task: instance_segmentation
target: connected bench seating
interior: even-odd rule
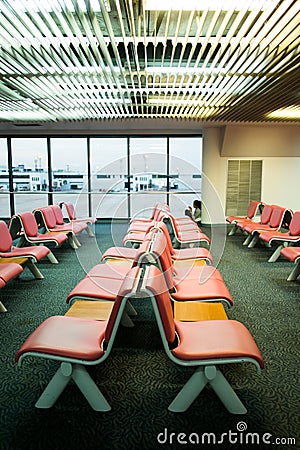
[[[207,265],[213,263],[213,259],[208,249],[201,247],[199,247],[176,249],[173,248],[172,243],[166,224],[162,221],[154,222],[154,226],[150,225],[146,232],[150,233],[154,228],[161,230],[164,234],[166,239],[168,251],[170,252],[171,259],[174,261],[197,260],[205,261]],[[130,247],[120,247],[112,247],[106,250],[103,255],[101,260],[112,260],[110,259],[120,260],[124,259],[133,260],[136,258],[137,253],[137,249]],[[140,236],[140,243],[145,240],[144,236]]]
[[[61,202],[59,205],[62,210],[64,206],[67,213],[67,217],[68,221],[72,224],[76,224],[77,223],[81,224],[83,223],[87,225],[87,226],[86,230],[90,237],[94,237],[95,235],[92,227],[96,222],[96,218],[94,217],[78,218],[76,212],[75,208],[73,204],[69,202]]]
[[[60,365],[57,371],[36,403],[36,408],[51,408],[71,380],[75,382],[92,408],[97,411],[108,411],[112,408],[87,371],[86,367],[97,365],[106,360],[110,354],[121,318],[128,298],[135,295],[137,281],[139,278],[141,269],[137,267],[129,272],[120,287],[119,291],[116,296],[112,310],[108,320],[98,321],[65,316],[52,316],[45,320],[26,340],[17,352],[15,360],[20,365],[26,357],[33,357],[59,361]]]
[[[76,213],[75,208],[73,204],[69,202],[63,202],[60,204],[61,208],[64,204],[65,207],[70,220],[70,221],[75,222],[85,222],[88,224],[95,224],[96,222],[96,218],[94,217],[78,218]]]
[[[144,298],[145,302],[150,297],[166,353],[173,362],[182,366],[196,367],[196,372],[184,386],[168,408],[172,411],[179,412],[187,409],[208,383],[214,390],[229,412],[236,414],[246,414],[245,407],[221,372],[219,365],[247,362],[253,363],[259,371],[263,366],[262,357],[249,331],[240,322],[229,320],[204,320],[196,322],[182,322],[174,320],[172,306],[164,276],[157,267],[153,265],[141,268],[137,266],[129,270],[117,294],[108,320],[92,320],[66,316],[54,316],[47,319],[28,337],[16,354],[16,361],[19,365],[27,356],[59,361],[60,366],[40,397],[36,404],[36,408],[50,408],[56,401],[71,379],[76,383],[92,408],[97,411],[109,411],[111,407],[85,368],[102,363],[110,355],[116,333],[128,301],[133,297]]]
[[[9,262],[9,260],[23,258],[25,263],[25,264],[37,279],[42,279],[43,277],[40,271],[36,265],[36,263],[48,255],[50,251],[47,247],[43,246],[20,247],[16,247],[12,245],[13,243],[12,238],[7,225],[4,221],[0,221],[0,259]]]
[[[150,297],[165,351],[169,358],[178,365],[189,367],[196,367],[196,371],[183,387],[169,406],[169,410],[175,412],[185,412],[208,383],[230,413],[237,414],[243,414],[247,412],[246,408],[238,397],[229,383],[221,372],[220,365],[241,363],[248,362],[254,364],[258,372],[264,367],[262,356],[251,334],[242,323],[232,320],[207,320],[195,322],[182,322],[174,320],[172,307],[167,286],[163,275],[156,266],[149,266],[145,270],[141,291]]]
[[[296,265],[290,274],[287,279],[287,281],[295,281],[298,277],[300,274],[300,247],[293,247],[289,246],[291,247],[286,247],[282,249],[281,248],[280,254]]]
[[[282,225],[285,215],[289,213],[287,211],[284,207],[273,205],[271,214],[268,223],[259,223],[261,224],[251,223],[245,224],[243,227],[243,231],[248,234],[248,238],[244,241],[243,245],[248,245],[249,248],[253,248],[259,240],[260,233],[267,231],[275,231],[279,230]]]
[[[12,263],[4,263],[0,264],[0,288],[4,288],[7,283],[15,278],[20,275],[23,271],[23,267],[19,264],[11,262]],[[0,312],[6,312],[7,310],[1,301],[0,302]]]
[[[245,223],[251,221],[252,221],[257,214],[262,203],[257,201],[252,200],[249,204],[246,217],[236,216],[230,216],[226,217],[226,221],[230,224],[234,225],[233,226],[229,232],[228,235],[230,236],[235,234],[238,229],[237,224],[238,222],[242,223],[241,222]]]
[[[208,265],[196,266],[191,263],[174,267],[168,249],[164,234],[156,230],[151,246],[151,255],[153,261],[163,273],[172,298],[176,301],[220,301],[224,302],[229,306],[233,306],[233,299],[218,269]]]
[[[46,233],[50,233],[55,232],[65,233],[68,239],[69,244],[73,249],[77,249],[80,245],[77,236],[85,228],[79,224],[68,224],[64,223],[62,214],[61,210],[57,204],[57,211],[55,211],[55,205],[40,208],[34,209],[34,215],[39,226],[45,229]],[[59,215],[60,212],[61,218]],[[84,226],[87,228],[87,225]],[[59,217],[59,219],[56,218]]]
[[[287,232],[273,231],[268,231],[261,233],[259,237],[261,241],[266,243],[270,245],[273,243],[277,243],[278,245],[275,251],[271,256],[268,261],[271,262],[275,262],[280,255],[281,249],[288,245],[294,245],[300,243],[300,210],[293,213]]]
[[[68,295],[66,300],[67,304],[72,304],[76,301],[80,300],[95,301],[113,301],[118,293],[123,282],[132,268],[140,266],[140,259],[142,259],[147,252],[147,248],[150,241],[146,240],[140,247],[136,255],[135,260],[118,263],[112,263],[106,262],[95,265],[87,274],[71,291]],[[129,327],[134,326],[130,316],[136,316],[136,311],[128,300],[122,318],[122,325]]]
[[[48,245],[52,244],[56,247],[60,247],[62,244],[68,240],[68,236],[64,233],[60,232],[56,232],[40,233],[38,227],[35,217],[33,213],[28,211],[12,216],[9,225],[9,229],[13,239],[19,238],[19,243],[17,244],[21,247],[25,246],[38,245]],[[57,260],[51,251],[47,255],[48,259],[53,263],[57,264],[59,262]]]
[[[236,227],[241,231],[244,233],[244,226],[245,228],[248,224],[257,226],[264,225],[268,225],[273,209],[273,205],[264,204],[263,209],[258,222],[254,221],[253,219],[249,220],[250,219],[244,219],[240,220],[236,223]],[[249,242],[246,240],[244,244],[244,245],[248,245]],[[250,242],[251,238],[248,236],[247,238]]]

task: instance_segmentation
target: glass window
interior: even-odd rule
[[[52,179],[53,197],[53,202],[56,203],[67,201],[74,204],[78,217],[88,216],[88,193],[87,148],[87,138],[51,138],[50,144],[51,148]]]
[[[0,141],[0,218],[6,218],[10,217],[9,196],[9,177],[8,170],[7,147],[7,138],[1,138]]]
[[[169,202],[171,210],[175,216],[183,216],[187,206],[192,206],[195,199],[201,200],[202,170],[202,136],[197,137],[173,137],[169,139],[170,171],[170,189]]]
[[[48,201],[47,195],[48,187],[47,147],[46,138],[14,138],[11,140],[12,150],[13,182],[15,205],[16,212],[32,211],[34,208],[46,205]]]
[[[154,204],[158,202],[163,203],[167,202],[167,137],[153,137],[148,138],[138,137],[130,138],[130,174],[131,172],[130,184],[131,216],[141,215],[146,217],[151,214]]]
[[[92,203],[92,211],[95,216],[99,218],[128,218],[128,205],[127,207],[128,195],[127,187],[128,183],[127,144],[127,138],[108,138],[91,138],[90,142],[91,152],[91,181]]]

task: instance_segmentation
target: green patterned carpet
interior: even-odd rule
[[[258,376],[253,365],[245,364],[224,367],[223,372],[247,407],[248,413],[242,416],[234,416],[227,412],[212,390],[206,388],[186,413],[174,413],[168,411],[167,407],[194,370],[176,366],[165,356],[150,305],[146,300],[134,300],[133,303],[138,312],[134,328],[120,328],[110,357],[103,364],[88,370],[113,408],[109,413],[93,412],[76,386],[70,384],[51,410],[37,410],[33,405],[56,369],[58,363],[27,358],[20,368],[14,362],[14,355],[27,336],[48,316],[65,313],[68,307],[65,300],[70,291],[93,265],[99,261],[99,254],[111,245],[120,244],[126,229],[124,224],[113,225],[113,234],[109,224],[96,225],[97,241],[82,234],[80,239],[83,245],[77,253],[67,247],[54,251],[60,263],[52,266],[47,260],[39,264],[45,280],[35,281],[27,271],[0,291],[0,298],[8,309],[7,313],[1,315],[0,450],[43,450],[100,449],[115,450],[196,448],[251,449],[299,449],[299,321],[300,281],[290,283],[285,281],[293,265],[282,260],[274,264],[266,263],[271,251],[264,247],[249,249],[242,246],[243,236],[228,237],[219,268],[236,303],[228,312],[229,317],[243,322],[252,333],[264,357],[266,369]],[[288,438],[297,438],[297,444],[288,443]],[[255,439],[251,445],[246,445],[246,439]],[[281,439],[281,444],[271,445],[276,439]],[[208,438],[212,444],[214,437],[219,443],[208,445]]]

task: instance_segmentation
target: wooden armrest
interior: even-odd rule
[[[114,304],[114,302],[110,301],[98,301],[76,300],[66,313],[65,316],[77,317],[82,318],[96,320],[108,320],[109,317]]]
[[[224,308],[222,303],[197,302],[188,302],[174,302],[174,319],[181,321],[192,321],[215,320],[224,320],[228,319]]]

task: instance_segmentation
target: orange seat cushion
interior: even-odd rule
[[[172,352],[177,358],[184,360],[201,360],[227,358],[240,358],[247,357],[255,359],[263,369],[263,361],[262,356],[251,334],[243,324],[237,321],[231,320],[217,320],[194,322],[182,322],[175,320],[176,331],[178,332],[180,343]]]
[[[208,249],[204,248],[197,247],[193,248],[175,249],[173,249],[172,254],[172,258],[177,260],[202,259],[208,259],[212,264],[212,257]]]
[[[0,253],[1,258],[2,257],[10,257],[8,256],[15,257],[29,257],[33,258],[37,261],[39,261],[47,255],[50,251],[47,247],[43,246],[34,246],[32,247],[12,247],[11,251]]]
[[[11,262],[13,263],[4,263],[0,265],[0,276],[6,284],[8,282],[17,276],[21,273],[22,273],[23,269],[19,264],[15,263]]]
[[[176,284],[176,292],[171,294],[173,299],[179,301],[190,301],[215,300],[224,299],[228,300],[230,304],[234,304],[230,293],[227,287],[224,282],[218,279],[214,278],[210,278],[203,282],[195,279],[187,279],[180,281],[180,283]]]
[[[300,258],[300,247],[284,247],[280,252],[282,256],[283,256],[292,262],[296,262],[297,259]]]
[[[92,277],[112,278],[117,279],[124,279],[131,267],[132,263],[132,262],[125,264],[121,262],[120,265],[118,262],[112,263],[106,262],[108,263],[99,264],[95,265],[88,273],[87,276]]]
[[[16,356],[16,362],[22,354],[30,352],[39,353],[43,353],[77,359],[92,361],[97,359],[105,353],[101,347],[107,322],[108,321],[99,321],[63,316],[52,316],[45,320],[26,340],[19,350]]]
[[[112,247],[105,251],[102,257],[102,259],[108,258],[125,259],[133,259],[136,257],[137,251],[136,249],[127,247]]]
[[[115,300],[118,293],[123,280],[121,279],[104,278],[98,277],[86,277],[78,283],[75,287],[69,294],[67,298],[67,304],[74,297],[101,299]]]

